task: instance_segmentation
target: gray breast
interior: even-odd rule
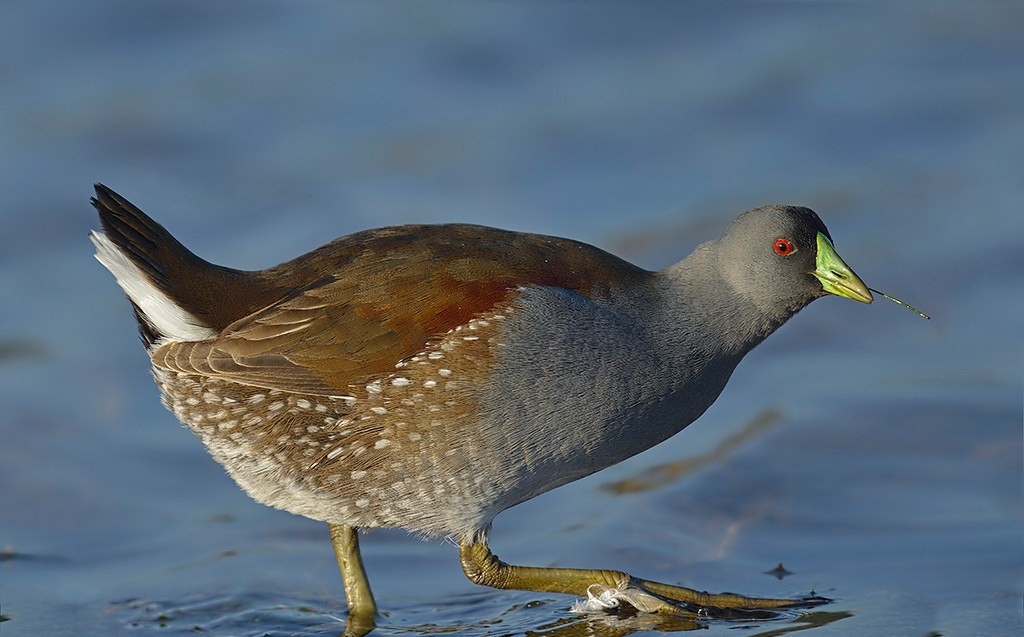
[[[480,400],[483,411],[481,429],[486,435],[485,455],[481,460],[502,494],[490,507],[497,511],[609,466],[653,446],[682,429],[702,413],[718,395],[737,361],[713,360],[701,354],[700,347],[687,352],[671,345],[672,339],[657,333],[656,304],[634,302],[630,299],[594,300],[564,289],[534,288],[524,289],[501,333],[493,375]],[[729,369],[715,371],[713,382],[699,382],[711,369],[724,365]],[[644,306],[644,314],[633,310]]]

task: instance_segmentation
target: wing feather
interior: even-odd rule
[[[345,237],[295,261],[261,273],[269,277],[285,272],[306,272],[307,282],[296,281],[287,296],[226,326],[215,339],[197,342],[170,342],[153,351],[153,363],[170,370],[199,374],[263,388],[325,396],[346,395],[350,386],[395,370],[395,365],[423,350],[428,343],[513,297],[523,286],[546,285],[569,288],[588,295],[600,295],[617,286],[633,282],[650,274],[598,249],[572,241],[470,226],[405,226]]]

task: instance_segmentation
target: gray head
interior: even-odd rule
[[[837,254],[832,246],[830,234],[816,213],[808,208],[793,206],[770,205],[750,210],[737,218],[718,241],[716,260],[722,276],[735,293],[757,306],[772,319],[784,320],[815,299],[828,294],[834,294],[866,303],[872,302],[872,296],[864,284]]]

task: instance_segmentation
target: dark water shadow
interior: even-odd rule
[[[12,546],[7,545],[0,548],[0,563],[30,563],[48,565],[65,565],[71,562],[70,558],[60,555],[20,552],[14,550]]]
[[[630,477],[602,485],[601,489],[616,495],[623,495],[653,490],[669,485],[683,477],[701,470],[706,467],[722,461],[745,444],[765,433],[782,421],[783,414],[777,410],[769,409],[759,413],[738,432],[724,439],[714,448],[707,453],[649,467]]]
[[[8,339],[0,339],[0,363],[5,363],[18,362],[26,360],[42,360],[49,357],[50,353],[44,344],[37,341],[21,339]]]

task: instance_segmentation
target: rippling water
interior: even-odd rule
[[[1024,10],[1019,3],[322,3],[93,0],[73,3],[9,2],[0,29],[0,179],[4,194],[0,243],[0,396],[0,635],[336,635],[343,629],[343,592],[323,525],[252,504],[159,404],[125,299],[92,256],[85,233],[97,223],[88,202],[93,181],[104,181],[149,211],[202,256],[236,267],[269,266],[344,233],[383,224],[461,220],[581,238],[652,268],[676,261],[746,208],[775,200],[809,205],[821,212],[842,255],[870,285],[907,299],[934,317],[927,323],[883,299],[869,307],[832,298],[815,303],[750,356],[709,414],[681,435],[635,459],[507,511],[494,524],[493,547],[506,560],[525,564],[609,567],[701,588],[777,596],[816,592],[836,600],[814,612],[741,625],[716,620],[698,625],[714,634],[776,635],[807,629],[830,635],[1010,635],[1022,628],[1022,280],[1024,268]],[[374,532],[362,544],[383,617],[377,634],[625,634],[693,628],[645,617],[573,616],[568,597],[478,589],[463,578],[453,546],[418,541],[400,532]]]

